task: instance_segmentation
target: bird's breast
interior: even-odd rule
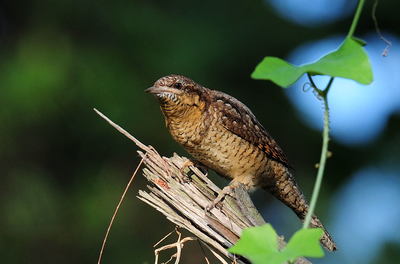
[[[234,179],[240,179],[240,182],[249,185],[257,185],[257,181],[264,172],[267,161],[266,155],[260,149],[227,130],[222,126],[218,124],[213,124],[210,127],[206,135],[202,138],[201,142],[185,149],[195,158],[208,167],[214,170],[218,173],[227,178]]]
[[[209,118],[210,122],[195,120],[193,121],[189,119],[185,120],[180,119],[176,120],[171,119],[167,121],[167,126],[173,138],[179,143],[197,160],[226,178],[238,180],[244,184],[251,186],[256,186],[261,175],[265,172],[268,160],[266,154],[256,146],[224,128],[217,118]]]
[[[204,129],[200,122],[193,122],[186,120],[176,120],[172,119],[167,121],[167,127],[173,138],[186,149],[191,148],[195,146],[201,142],[204,133],[203,131]]]

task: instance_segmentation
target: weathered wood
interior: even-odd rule
[[[248,227],[261,225],[266,223],[254,205],[244,188],[236,188],[234,197],[227,196],[217,207],[208,212],[205,211],[205,207],[215,199],[217,194],[221,190],[187,159],[176,154],[170,158],[160,156],[153,148],[149,147],[152,150],[145,153],[139,151],[139,155],[143,158],[146,167],[143,171],[143,176],[153,184],[147,186],[149,191],[140,190],[138,198],[145,202],[159,211],[166,216],[168,220],[172,222],[178,226],[187,230],[209,245],[216,249],[220,254],[233,260],[234,256],[225,250],[237,242],[243,229]],[[243,258],[236,258],[237,263],[250,263]],[[310,263],[308,260],[300,259],[296,263]],[[281,248],[285,244],[281,237],[280,242]]]

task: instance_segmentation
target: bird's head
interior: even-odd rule
[[[194,111],[203,111],[206,106],[206,100],[208,92],[208,89],[203,87],[187,77],[179,75],[168,75],[157,80],[152,87],[145,90],[145,91],[154,95],[159,101],[161,108],[167,117],[189,115]]]

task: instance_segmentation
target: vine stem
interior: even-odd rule
[[[323,138],[321,154],[318,169],[317,175],[314,186],[311,200],[309,209],[306,216],[303,224],[303,228],[308,228],[315,209],[319,194],[323,177],[324,172],[327,158],[329,138],[329,108],[327,96],[330,88],[335,77],[331,77],[331,78],[324,90],[318,89],[313,80],[311,74],[307,73],[308,78],[313,88],[323,100],[324,108],[324,117]],[[352,37],[354,33],[359,20],[360,15],[365,2],[365,0],[359,0],[357,8],[350,28],[347,37],[348,38]]]
[[[319,194],[324,173],[327,158],[329,138],[329,108],[327,96],[334,79],[335,78],[331,77],[325,89],[322,91],[318,89],[312,79],[311,75],[307,75],[312,84],[313,88],[317,90],[318,94],[322,97],[324,106],[324,119],[323,136],[323,140],[321,153],[316,180],[314,186],[312,196],[310,203],[310,206],[303,224],[303,228],[308,228],[315,209]]]
[[[349,38],[353,36],[355,31],[356,25],[357,27],[358,22],[362,9],[364,5],[365,0],[359,0],[356,12],[353,19],[350,29],[347,36]]]

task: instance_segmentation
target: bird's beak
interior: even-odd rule
[[[148,88],[144,91],[147,93],[156,94],[167,93],[180,94],[181,92],[182,91],[175,88],[167,87],[162,87],[164,86],[158,87],[153,86]]]
[[[158,89],[159,90],[157,87],[151,86],[153,87],[150,87],[146,89],[145,90],[146,93],[150,93],[154,94],[159,93]]]

